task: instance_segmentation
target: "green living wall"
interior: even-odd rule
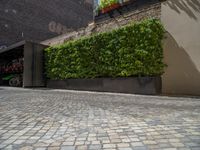
[[[45,49],[45,55],[46,73],[48,78],[53,79],[82,78],[109,77],[119,77],[142,76],[155,76],[163,74],[164,67],[163,58],[163,54],[162,41],[164,34],[164,29],[162,25],[159,20],[153,19],[149,19],[143,21],[134,23],[118,29],[111,31],[112,32],[101,33],[87,37],[72,41],[70,41],[62,45],[55,46]]]

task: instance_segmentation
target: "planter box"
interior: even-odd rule
[[[150,95],[161,94],[161,77],[129,77],[127,78],[105,78],[85,79],[76,79],[56,80],[48,80],[47,83],[47,87],[50,88],[76,90],[93,91],[108,92],[127,93],[134,94],[145,94]]]

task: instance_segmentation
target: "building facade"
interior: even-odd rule
[[[164,41],[164,62],[168,65],[165,70],[165,73],[162,78],[163,89],[163,93],[167,94],[184,95],[200,95],[200,0],[168,0],[163,2],[161,8],[161,20],[166,30],[166,37],[167,37]]]
[[[40,41],[57,36],[66,32],[73,31],[81,27],[87,26],[89,22],[93,20],[93,7],[92,0],[31,0],[27,1],[17,0],[1,0],[0,3],[0,49],[4,48],[14,43],[24,40],[29,40]]]

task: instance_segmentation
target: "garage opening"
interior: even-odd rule
[[[5,49],[0,50],[0,85],[4,86],[21,87],[38,87],[45,86],[45,81],[43,65],[44,65],[43,53],[43,49],[47,47],[46,46],[31,42],[23,41],[18,43],[17,43]]]

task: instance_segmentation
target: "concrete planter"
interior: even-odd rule
[[[76,79],[56,80],[48,80],[47,83],[47,87],[50,88],[76,90],[93,91],[108,92],[129,93],[132,94],[146,94],[150,95],[161,94],[161,77],[129,77],[127,78],[105,78],[85,79]]]

